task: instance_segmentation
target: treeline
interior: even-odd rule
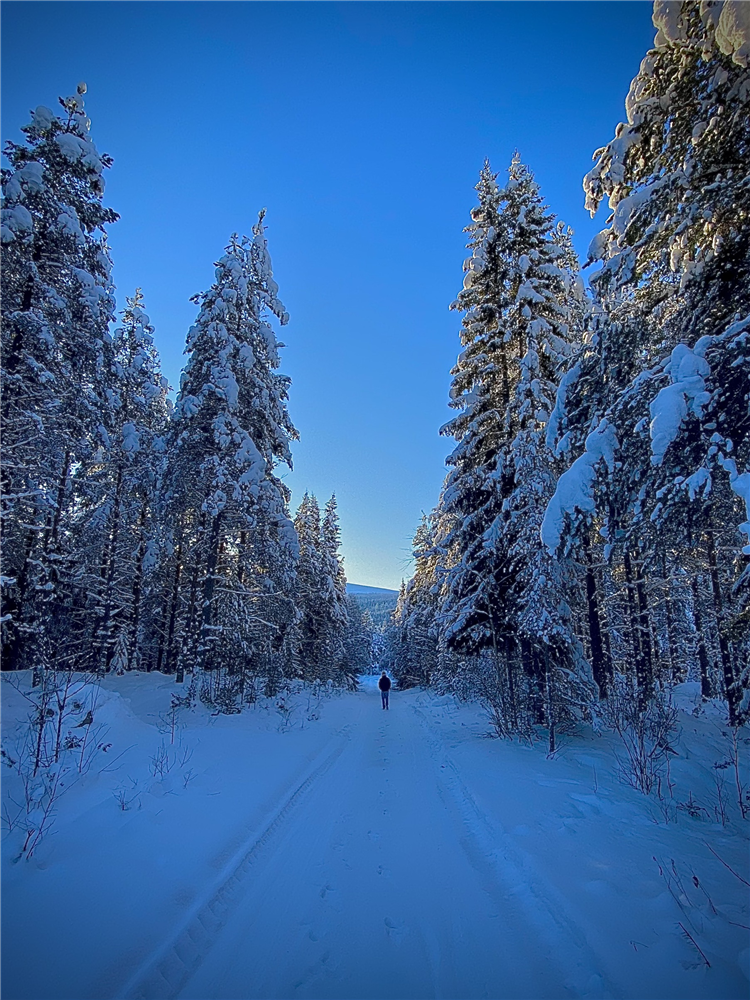
[[[213,286],[194,298],[199,314],[187,337],[187,360],[173,407],[140,291],[133,294],[117,325],[106,228],[119,217],[103,204],[105,171],[113,162],[92,143],[81,85],[56,113],[39,106],[24,130],[26,141],[5,146],[9,168],[2,170],[2,377],[3,669],[33,669],[36,682],[59,670],[111,671],[156,670],[192,679],[192,692],[229,711],[255,695],[258,677],[269,694],[287,677],[349,683],[369,656],[370,642],[359,608],[346,599],[335,499],[328,502],[322,522],[315,498],[306,496],[293,524],[289,510],[289,492],[275,472],[280,462],[291,466],[290,443],[298,437],[287,410],[289,379],[278,373],[280,346],[270,320],[288,322],[274,279],[261,215],[249,238],[233,235],[216,267]]]
[[[750,183],[750,43],[734,4],[689,4],[655,4],[656,41],[633,81],[626,101],[627,117],[585,178],[586,205],[593,215],[606,197],[612,212],[590,248],[586,267],[599,264],[585,292],[568,232],[546,208],[530,170],[515,155],[504,186],[485,163],[471,220],[463,289],[451,307],[463,313],[460,356],[452,372],[451,405],[458,413],[441,431],[456,440],[440,501],[419,527],[414,543],[415,573],[401,594],[385,657],[403,684],[436,684],[488,699],[499,731],[528,734],[537,724],[554,729],[617,691],[643,712],[663,690],[687,678],[700,680],[703,697],[725,697],[731,725],[747,718],[750,652]]]

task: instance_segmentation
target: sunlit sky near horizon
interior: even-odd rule
[[[308,2],[5,2],[2,2],[2,136],[14,140],[37,104],[52,106],[84,79],[94,142],[114,158],[105,199],[122,217],[109,231],[119,309],[137,285],[142,287],[168,379],[178,385],[186,333],[197,312],[189,297],[211,285],[214,264],[233,231],[249,233],[260,208],[267,207],[267,236],[281,296],[290,314],[281,370],[293,378],[289,409],[302,438],[294,447],[294,472],[286,474],[294,509],[305,491],[338,498],[347,575],[352,582],[394,588],[410,573],[410,541],[421,514],[436,503],[451,442],[437,433],[448,417],[449,371],[458,353],[460,316],[447,310],[461,286],[465,236],[478,173],[485,156],[502,178],[515,147],[535,173],[550,209],[574,228],[579,256],[603,222],[584,213],[581,183],[595,149],[609,141],[623,116],[627,89],[654,37],[650,2]]]

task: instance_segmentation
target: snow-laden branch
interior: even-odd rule
[[[596,429],[587,436],[584,452],[576,459],[572,466],[561,475],[554,494],[548,505],[541,527],[541,540],[552,555],[559,546],[564,523],[564,513],[572,514],[577,510],[583,512],[593,512],[595,508],[593,488],[598,466],[603,459],[610,470],[613,466],[615,450],[619,447],[614,428],[606,419],[602,419]]]

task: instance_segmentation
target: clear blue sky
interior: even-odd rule
[[[302,437],[294,449],[295,471],[287,476],[295,507],[306,489],[323,501],[335,490],[339,501],[347,575],[353,582],[394,588],[409,571],[410,541],[419,518],[437,499],[450,442],[437,434],[448,417],[449,369],[457,356],[460,318],[447,310],[462,284],[463,230],[475,200],[474,184],[485,156],[503,173],[516,146],[535,173],[551,209],[574,228],[580,255],[600,225],[584,213],[581,181],[595,149],[608,141],[623,115],[626,90],[654,36],[649,1],[625,2],[372,3],[8,2],[2,4],[2,139],[17,138],[31,108],[74,92],[78,80],[86,81],[93,140],[116,161],[108,177],[106,200],[122,217],[110,230],[119,307],[136,286],[142,286],[168,378],[177,385],[186,333],[197,312],[188,297],[211,285],[214,263],[233,231],[249,232],[260,207],[268,207],[267,235],[282,298],[292,318],[284,333],[283,371],[292,377],[290,411]]]

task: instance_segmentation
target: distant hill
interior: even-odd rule
[[[387,624],[398,600],[398,592],[394,590],[347,583],[347,593],[355,599],[362,609],[368,611],[376,628],[381,629]]]
[[[398,597],[398,591],[381,588],[362,585],[347,583],[346,588],[348,593],[358,595],[370,595],[374,596],[378,595],[383,597],[390,596]]]

